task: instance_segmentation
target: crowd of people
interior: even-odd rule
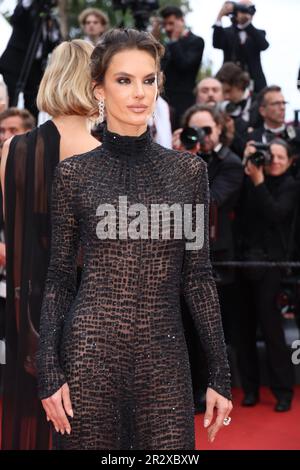
[[[261,330],[266,346],[270,388],[276,400],[274,411],[288,412],[293,404],[294,368],[285,338],[282,314],[277,302],[285,272],[279,263],[299,259],[299,249],[296,242],[300,227],[298,210],[300,183],[300,129],[296,123],[286,123],[286,100],[279,84],[267,84],[259,55],[268,48],[266,33],[252,25],[256,7],[248,0],[225,2],[217,16],[212,35],[213,46],[224,51],[224,63],[218,72],[197,82],[205,45],[203,39],[193,34],[186,25],[183,10],[174,6],[164,7],[151,21],[149,29],[156,41],[164,44],[165,51],[161,59],[158,81],[163,89],[155,101],[154,113],[148,119],[149,130],[154,141],[166,148],[175,150],[179,154],[189,152],[206,163],[209,185],[209,250],[217,289],[226,344],[236,352],[240,379],[244,394],[242,406],[255,406],[260,400],[260,375],[257,345],[257,330]],[[52,182],[57,164],[73,155],[83,154],[99,148],[106,134],[104,97],[93,95],[89,65],[92,56],[92,71],[107,59],[98,43],[110,28],[108,15],[98,9],[88,8],[78,18],[84,38],[62,43],[58,23],[43,23],[23,88],[19,89],[26,51],[34,30],[33,25],[39,1],[20,1],[12,15],[13,34],[0,60],[0,69],[3,79],[0,83],[0,150],[1,154],[0,275],[6,289],[0,288],[1,308],[0,335],[6,342],[6,364],[1,367],[2,395],[2,449],[27,449],[48,448],[53,445],[48,422],[38,396],[36,377],[36,355],[42,304],[50,256],[51,232],[50,207]],[[180,302],[192,374],[193,396],[196,411],[204,411],[206,387],[211,379],[211,370],[193,324],[193,300],[188,302],[182,291]],[[62,385],[61,398],[73,418],[68,388],[58,375],[57,380],[42,389],[50,392]],[[39,111],[46,113],[53,119],[36,128]],[[79,286],[83,267],[82,252],[77,256],[77,281]],[[50,418],[58,432],[62,426],[69,432],[68,421]],[[23,90],[26,109],[17,108],[17,94]],[[231,16],[232,26],[224,28],[221,21],[224,16]],[[51,402],[45,402],[44,408],[50,417]],[[94,72],[93,85],[101,83]],[[259,262],[253,267],[246,265],[249,261]],[[245,262],[235,267],[231,261]],[[110,104],[117,114],[117,103]],[[98,111],[103,119],[97,121]]]

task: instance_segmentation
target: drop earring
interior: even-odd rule
[[[104,121],[105,113],[105,102],[103,98],[100,98],[99,102],[98,100],[99,117],[99,123],[102,123]]]

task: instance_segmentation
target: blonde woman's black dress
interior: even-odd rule
[[[199,156],[168,150],[153,142],[148,130],[139,137],[120,136],[109,131],[105,127],[102,146],[94,151],[67,159],[58,165],[54,181],[52,203],[52,250],[42,310],[38,364],[40,398],[48,397],[58,390],[66,381],[69,385],[74,416],[71,420],[72,432],[59,437],[58,449],[194,449],[194,409],[189,362],[180,309],[180,293],[182,289],[207,356],[210,375],[208,385],[224,396],[230,398],[230,376],[216,290],[209,259],[208,234],[208,188],[206,166]],[[149,237],[154,220],[150,217],[152,204],[193,204],[193,217],[195,218],[195,203],[204,204],[205,237],[203,249],[187,251],[184,238],[164,238],[161,230],[158,238]],[[124,237],[124,220],[120,216],[120,196],[127,196],[127,214],[125,231],[138,214],[131,205],[139,203],[146,207],[149,223],[146,232],[141,229],[140,238]],[[98,208],[100,204],[107,204],[105,216],[116,222],[116,237],[113,229],[107,232],[107,238],[99,237],[98,227],[105,219]],[[82,246],[84,263],[80,287],[76,293],[76,256],[79,244]],[[175,219],[171,217],[171,229]]]
[[[50,213],[51,190],[55,167],[59,163],[60,135],[54,123],[49,120],[39,127],[25,134],[16,136],[12,139],[6,164],[5,183],[5,223],[7,290],[5,324],[6,354],[3,382],[1,450],[22,450],[49,449],[51,442],[50,424],[45,420],[45,414],[38,396],[36,374],[36,355],[43,293],[50,256],[50,238],[51,234]]]

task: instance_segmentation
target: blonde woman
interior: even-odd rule
[[[4,381],[2,432],[1,449],[48,449],[50,444],[49,427],[40,403],[37,398],[35,357],[38,335],[41,304],[49,258],[51,225],[49,211],[53,173],[56,166],[59,162],[73,155],[90,151],[99,146],[99,142],[89,134],[89,121],[97,112],[97,104],[92,93],[89,76],[89,62],[93,47],[84,40],[74,40],[59,45],[54,51],[40,85],[37,101],[38,107],[54,118],[28,133],[14,138],[4,144],[3,156],[1,164],[1,179],[4,201],[7,253],[7,295],[6,326],[7,362]]]

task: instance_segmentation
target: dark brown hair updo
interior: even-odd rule
[[[163,82],[162,75],[160,68],[160,62],[165,50],[164,46],[157,41],[151,33],[137,30],[135,29],[115,29],[110,30],[103,34],[94,49],[91,56],[91,73],[92,79],[96,84],[95,86],[103,83],[105,75],[113,56],[117,53],[125,50],[136,49],[148,52],[155,61],[157,69],[157,79],[159,92],[161,91]]]

